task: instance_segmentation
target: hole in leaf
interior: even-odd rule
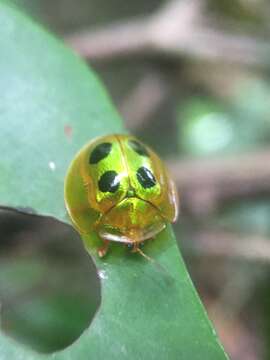
[[[0,209],[0,280],[1,328],[4,332],[18,341],[27,345],[39,352],[49,353],[62,349],[74,342],[90,324],[100,304],[101,299],[100,292],[100,284],[94,263],[84,249],[83,244],[77,233],[70,227],[50,218],[27,215],[15,211]]]

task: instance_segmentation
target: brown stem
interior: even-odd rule
[[[249,196],[264,193],[270,193],[270,165],[270,150],[266,149],[255,152],[242,154],[223,158],[170,161],[168,165],[171,173],[179,189],[182,200],[182,204],[195,214],[206,214],[215,210],[219,202],[241,196]]]
[[[223,231],[219,229],[211,229],[209,230],[202,230],[192,235],[191,249],[193,254],[218,257],[233,258],[252,261],[254,262],[269,263],[270,261],[270,243],[268,239],[258,235],[246,235],[234,233],[230,231]]]
[[[266,39],[258,37],[243,35],[220,29],[215,25],[211,26],[208,18],[203,14],[204,6],[204,1],[192,0],[172,0],[151,16],[117,23],[99,29],[82,31],[66,37],[66,41],[81,55],[92,60],[109,60],[126,56],[139,55],[143,56],[151,54],[177,58],[190,57],[213,62],[234,63],[243,65],[260,66],[269,66],[270,44]]]

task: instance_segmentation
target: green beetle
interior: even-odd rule
[[[154,151],[133,136],[114,134],[97,138],[82,148],[75,157],[68,170],[65,181],[65,201],[68,212],[74,225],[80,233],[85,234],[95,230],[104,242],[104,246],[98,249],[99,256],[104,256],[107,252],[110,240],[133,245],[133,251],[139,251],[139,244],[145,240],[152,238],[164,228],[167,222],[172,222],[176,220],[178,213],[178,198],[176,188],[161,160]]]

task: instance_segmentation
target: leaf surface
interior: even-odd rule
[[[96,136],[110,133],[123,132],[121,120],[95,76],[83,62],[60,42],[15,9],[8,6],[3,1],[0,5],[0,23],[1,27],[0,46],[0,125],[1,137],[0,148],[1,152],[0,169],[0,205],[11,207],[54,217],[64,222],[68,222],[63,197],[63,186],[65,173],[72,158],[81,146]],[[149,359],[193,359],[222,360],[227,358],[208,319],[189,277],[178,249],[171,227],[169,226],[153,241],[148,241],[143,250],[156,261],[147,261],[138,254],[133,254],[122,246],[113,244],[109,254],[103,261],[96,257],[95,233],[84,239],[87,248],[95,260],[102,283],[102,303],[91,325],[75,343],[63,351],[48,355],[37,354],[0,333],[0,359],[32,360],[37,359]]]

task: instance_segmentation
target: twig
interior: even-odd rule
[[[152,114],[154,114],[168,97],[170,93],[169,85],[160,74],[152,72],[141,79],[132,91],[127,96],[122,102],[120,106],[120,112],[125,119],[125,124],[127,128],[134,131],[143,125],[145,126],[145,120],[150,119]]]
[[[203,215],[215,210],[219,202],[237,197],[256,195],[264,193],[270,194],[270,166],[267,165],[270,163],[270,150],[266,149],[257,152],[241,154],[224,158],[187,160],[173,161],[169,162],[169,168],[172,175],[175,180],[180,191],[183,206],[186,207],[195,214]]]
[[[115,57],[120,57],[127,54],[131,56],[131,55],[147,51],[148,45],[148,41],[146,36],[148,24],[147,20],[142,18],[108,26],[100,29],[80,32],[65,37],[66,42],[78,52],[82,56],[94,60],[101,60],[112,59]]]
[[[131,19],[125,22],[116,23],[96,30],[85,30],[65,37],[67,43],[71,45],[80,55],[93,60],[105,60],[128,55],[152,53],[155,47],[156,39],[160,39],[161,43],[164,43],[166,37],[170,36],[169,32],[173,32],[175,28],[186,31],[188,21],[192,21],[200,8],[204,0],[185,0],[183,1],[175,0],[170,1],[153,15],[146,17]],[[177,21],[170,21],[172,16]]]
[[[230,231],[223,231],[219,229],[212,229],[208,230],[202,230],[199,232],[192,235],[191,249],[193,254],[210,256],[230,258],[234,258],[256,262],[266,263],[270,263],[270,243],[268,239],[258,235],[249,235],[237,234]]]
[[[194,0],[174,0],[151,16],[110,25],[100,29],[84,31],[66,37],[66,41],[81,55],[92,60],[109,60],[125,56],[136,56],[157,55],[179,58],[186,57],[196,58],[214,62],[234,63],[243,65],[260,66],[269,66],[270,48],[270,43],[262,38],[242,35],[225,31],[210,25],[204,25],[210,22],[202,13],[204,6],[204,1]]]

